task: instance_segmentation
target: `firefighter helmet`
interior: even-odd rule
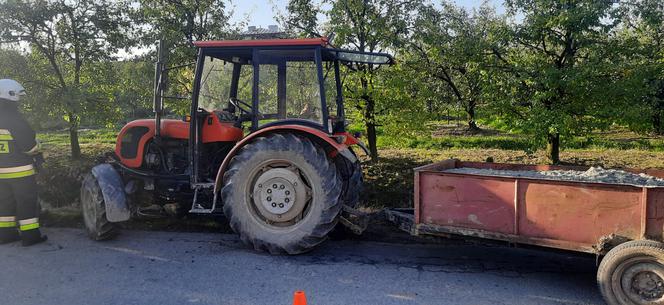
[[[5,100],[13,102],[19,102],[22,96],[26,95],[25,88],[21,84],[14,80],[8,79],[0,79],[0,100]]]

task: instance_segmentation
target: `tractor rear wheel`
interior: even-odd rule
[[[343,204],[353,208],[357,207],[362,193],[364,188],[363,181],[363,175],[361,165],[359,160],[353,163],[349,162],[344,157],[339,157],[344,159],[337,163],[337,167],[340,167],[340,162],[346,169],[344,175],[344,191],[342,197]]]
[[[267,251],[273,254],[297,254],[309,251],[326,239],[327,235],[336,225],[342,205],[341,196],[342,184],[336,168],[323,149],[308,139],[291,134],[274,134],[260,137],[243,147],[232,160],[224,176],[224,185],[221,191],[225,214],[235,232],[239,234],[242,241],[258,250]]]
[[[104,199],[98,182],[94,176],[89,173],[84,179],[82,184],[80,197],[83,217],[88,236],[92,239],[98,241],[111,239],[118,234],[118,229],[116,225],[107,220]]]

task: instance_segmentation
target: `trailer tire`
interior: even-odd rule
[[[266,251],[272,254],[300,254],[311,250],[326,239],[328,234],[337,224],[342,205],[341,199],[342,183],[335,167],[323,149],[308,139],[291,134],[272,134],[258,138],[244,146],[232,159],[224,176],[224,185],[221,190],[221,197],[224,204],[224,212],[230,223],[231,228],[238,234],[243,242],[260,251]],[[276,207],[274,201],[284,205]],[[271,195],[266,194],[269,190]]]
[[[87,174],[82,182],[80,195],[82,214],[88,237],[94,240],[99,241],[111,239],[117,236],[119,232],[117,225],[108,221],[106,214],[106,210],[104,200],[101,189],[98,182],[94,176],[90,174]]]
[[[599,288],[608,305],[641,305],[645,304],[654,305],[664,304],[664,243],[648,240],[638,240],[623,243],[610,250],[600,264],[597,274],[597,280]]]

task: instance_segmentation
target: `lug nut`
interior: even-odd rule
[[[273,187],[275,189],[277,189],[278,185],[277,187],[277,184],[273,184],[272,188]]]
[[[286,203],[290,202],[290,199],[289,198],[285,198],[284,200]]]
[[[284,189],[286,187],[284,185],[280,185],[280,189]]]
[[[272,198],[268,196],[267,199],[267,201],[272,201]]]
[[[272,204],[271,204],[273,208],[276,208],[277,204],[273,202]]]
[[[269,194],[273,193],[272,192],[272,189],[268,189],[267,192]]]
[[[290,191],[286,190],[288,191],[285,191],[285,195],[290,195]]]
[[[282,208],[284,208],[284,204],[283,203],[279,203],[279,207]]]

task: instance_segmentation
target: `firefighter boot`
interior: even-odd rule
[[[29,246],[43,242],[47,240],[47,237],[40,232],[38,218],[33,218],[25,220],[19,220],[19,228],[23,246]]]
[[[5,244],[6,244],[20,240],[20,238],[18,232],[15,228],[0,228],[0,245]]]
[[[37,228],[38,229],[34,229],[26,231],[21,231],[21,234],[20,234],[22,242],[22,246],[26,247],[29,246],[37,244],[45,241],[48,239],[46,235],[42,235],[39,229]]]
[[[16,227],[15,216],[2,216],[0,219],[0,244],[5,244],[20,240]]]

